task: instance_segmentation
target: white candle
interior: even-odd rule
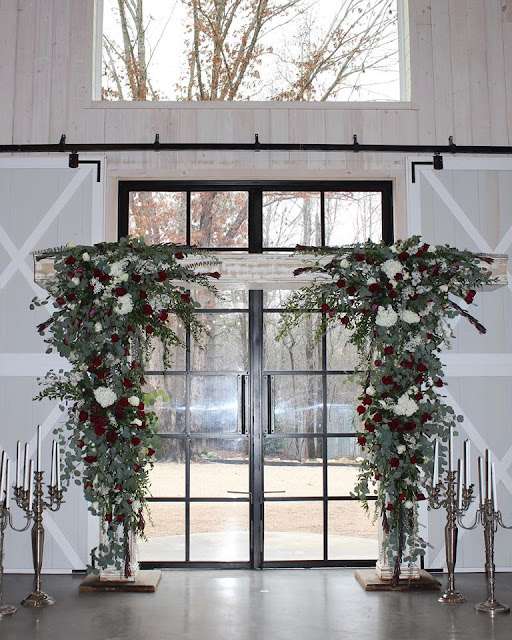
[[[60,464],[60,444],[56,442],[56,473],[57,485],[57,489],[60,490],[62,489],[61,479]]]
[[[464,450],[464,485],[466,488],[470,486],[471,482],[471,474],[470,469],[471,465],[470,456],[470,445],[469,440],[466,440]]]
[[[453,452],[454,454],[453,441],[453,427],[450,427],[449,444],[449,471],[451,471],[454,469]]]
[[[25,443],[24,450],[24,469],[23,486],[23,490],[28,490],[30,477],[29,474],[29,462],[28,449],[28,445],[29,444]]]
[[[34,461],[30,460],[29,465],[29,486],[28,484],[29,490],[29,494],[28,500],[29,510],[32,510],[33,494],[33,462]]]
[[[482,457],[478,457],[478,473],[479,495],[479,504],[483,506],[484,498],[483,490],[484,470],[484,466]]]
[[[20,485],[20,473],[21,451],[21,443],[18,439],[17,443],[16,464],[16,486],[19,487]]]
[[[458,459],[457,466],[457,491],[458,505],[459,509],[462,509],[462,488],[461,467],[461,461],[462,460]]]
[[[56,444],[55,440],[53,441],[52,442],[51,463],[50,471],[51,475],[50,476],[50,486],[54,486],[55,484],[55,454]]]
[[[9,509],[10,489],[10,462],[11,461],[7,460],[6,465],[6,474],[5,495],[5,507]]]
[[[6,456],[5,449],[2,453],[1,457],[0,468],[0,504],[4,503],[3,502],[3,495],[5,476],[6,458],[5,460]]]
[[[40,471],[41,467],[41,434],[40,425],[37,425],[37,436],[36,441],[37,439],[36,452],[36,471]]]
[[[439,478],[439,441],[435,438],[434,445],[434,457],[433,480],[433,487],[437,486]]]
[[[485,453],[486,465],[485,474],[486,484],[486,499],[491,499],[491,464],[489,451],[487,448]]]
[[[494,511],[498,511],[497,493],[496,472],[495,468],[495,464],[493,461],[491,466],[492,486],[492,495],[493,507]]]

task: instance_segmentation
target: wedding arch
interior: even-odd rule
[[[295,260],[309,262],[295,270],[295,278],[306,283],[291,296],[280,332],[281,337],[307,312],[321,313],[318,337],[334,325],[347,328],[347,339],[358,348],[362,391],[357,409],[361,421],[357,439],[365,454],[355,492],[367,508],[367,493],[376,493],[376,507],[386,532],[385,552],[398,580],[401,561],[411,562],[424,551],[425,543],[417,532],[417,506],[425,497],[433,454],[432,437],[446,441],[458,418],[439,394],[445,384],[439,354],[453,335],[448,321],[458,315],[466,318],[482,333],[486,329],[463,307],[472,303],[478,289],[491,281],[491,271],[481,266],[493,259],[446,246],[430,246],[415,237],[388,246],[369,242],[338,249],[300,248],[309,255],[297,254]],[[34,299],[32,305],[54,303],[53,315],[37,328],[52,348],[71,362],[71,371],[63,373],[48,372],[39,398],[56,398],[70,409],[66,425],[68,434],[60,433],[68,448],[64,469],[66,478],[82,485],[92,512],[101,516],[106,539],[92,554],[98,567],[115,566],[130,574],[129,534],[144,534],[144,510],[149,474],[158,445],[156,415],[151,409],[152,398],[144,394],[144,365],[157,337],[162,343],[164,361],[179,338],[166,321],[174,313],[196,337],[204,330],[193,313],[197,306],[189,290],[197,285],[215,291],[212,281],[221,275],[211,270],[214,260],[185,247],[164,244],[147,246],[142,240],[122,239],[117,243],[104,243],[90,247],[78,246],[46,251],[37,257],[53,256],[52,275],[44,282],[50,296],[45,300]],[[242,255],[230,258],[247,270],[258,266]],[[443,469],[445,448],[440,448],[440,465]],[[256,258],[273,261],[272,255]]]

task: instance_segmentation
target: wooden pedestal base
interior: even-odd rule
[[[161,578],[162,572],[159,570],[139,570],[134,581],[100,581],[99,577],[92,574],[86,577],[79,587],[79,592],[155,592],[158,584]]]
[[[365,570],[359,570],[355,572],[355,577],[362,587],[367,591],[398,591],[421,590],[439,590],[442,584],[430,574],[424,570],[420,570],[420,575],[419,579],[409,580],[400,580],[398,586],[391,586],[390,581],[386,580],[381,580],[374,569],[369,569]]]

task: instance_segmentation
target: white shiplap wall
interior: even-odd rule
[[[161,141],[194,142],[252,142],[256,132],[264,142],[351,142],[355,132],[362,143],[445,144],[452,133],[458,145],[509,145],[512,133],[512,4],[501,0],[404,0],[404,15],[410,31],[403,37],[409,48],[411,102],[392,104],[290,104],[282,103],[200,104],[154,103],[142,104],[105,104],[93,101],[94,1],[77,0],[0,0],[0,143],[56,143],[64,132],[69,142],[148,142],[159,132]],[[95,238],[116,238],[117,183],[120,178],[200,178],[393,179],[397,237],[407,235],[408,208],[406,190],[411,178],[407,159],[400,154],[285,153],[186,153],[109,154],[109,170],[103,175],[107,191],[106,227],[94,224]],[[500,234],[501,212],[511,209],[512,194],[506,185],[492,183],[502,178],[479,172],[463,177],[447,172],[438,177],[461,201],[461,207],[477,202],[484,230]],[[463,246],[468,239],[451,219],[436,212],[435,195],[427,187],[422,190],[419,205],[426,235]],[[483,307],[485,323],[500,306],[499,320],[490,324],[488,352],[507,354],[512,338],[510,331],[510,304],[499,294]],[[27,399],[34,394],[33,380],[6,380],[0,406],[18,407],[28,424],[40,419]],[[29,202],[38,200],[43,185],[34,181],[28,190],[16,224],[31,225]],[[507,432],[507,407],[501,404],[493,419],[498,434]],[[455,400],[465,406],[468,389],[456,380],[450,389]],[[63,242],[81,234],[79,220],[67,230]],[[479,430],[484,418],[466,408]],[[431,536],[439,538],[440,527],[432,521]],[[6,337],[7,325],[0,324],[0,341]],[[475,566],[462,552],[461,565]],[[0,246],[0,266],[9,258]],[[1,186],[2,200],[11,187],[6,183]],[[14,224],[4,212],[1,224]],[[20,248],[23,238],[13,237],[14,246]],[[471,190],[477,183],[480,187],[477,200]],[[470,344],[461,330],[461,346]],[[512,558],[505,556],[499,560],[512,566]],[[69,566],[57,559],[53,567]],[[15,339],[20,341],[25,334],[20,329]],[[5,430],[0,426],[0,443]]]

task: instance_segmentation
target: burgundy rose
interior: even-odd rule
[[[390,511],[394,510],[394,508],[392,504],[390,503],[388,503],[386,507],[386,510]]]
[[[72,256],[70,256],[65,260],[65,264],[68,265],[72,265],[76,263],[76,258]]]
[[[373,421],[378,423],[382,421],[382,414],[380,413],[375,413],[372,417],[372,419]]]
[[[419,493],[417,496],[417,500],[424,500],[426,499],[424,494],[423,493]]]
[[[138,446],[140,444],[141,440],[140,438],[134,436],[131,438],[131,442],[133,446]]]
[[[383,376],[381,380],[384,385],[392,385],[393,383],[393,379],[392,377],[388,375],[389,376]]]
[[[394,351],[393,347],[390,345],[389,345],[384,348],[384,353],[387,355],[392,355]]]
[[[146,333],[148,334],[152,334],[154,332],[154,328],[150,325],[146,326]]]
[[[418,266],[418,270],[421,272],[425,272],[428,268],[427,265],[423,264],[421,264]]]
[[[141,290],[139,293],[139,297],[142,299],[146,299],[147,297],[147,292],[145,290]]]
[[[359,405],[356,410],[359,415],[361,415],[365,413],[365,407],[363,405]]]
[[[372,404],[372,398],[369,396],[365,396],[362,401],[363,405],[367,405],[368,406]]]
[[[398,458],[394,457],[390,459],[390,465],[395,468],[396,468],[399,466],[400,462]]]
[[[354,285],[349,285],[351,286],[347,287],[347,292],[349,295],[353,295],[356,293],[357,289]]]
[[[410,460],[411,464],[417,464],[419,460],[418,459],[416,456],[411,456]]]
[[[394,290],[389,292],[389,297],[392,299],[394,299],[398,297],[398,292]]]
[[[80,410],[79,415],[79,421],[82,422],[86,421],[88,417],[88,413],[86,411],[82,410]]]
[[[405,423],[404,428],[405,431],[414,431],[416,428],[416,424],[412,421],[408,421],[410,422]]]
[[[374,362],[374,364],[376,367],[380,367],[382,365],[382,361],[380,359],[376,359]]]
[[[370,432],[374,432],[375,430],[375,426],[371,423],[366,422],[364,425],[365,430],[369,431]]]
[[[127,378],[126,377],[123,381],[123,386],[126,388],[131,388],[134,386],[132,382]]]
[[[118,402],[118,406],[123,408],[128,406],[129,404],[129,402],[127,398],[125,397],[121,397]]]
[[[151,448],[148,448],[148,456],[150,456],[150,457],[154,455],[155,454],[155,450]]]
[[[76,295],[72,293],[65,295],[67,301],[71,302],[75,300],[76,299]]]
[[[347,326],[349,324],[350,320],[348,316],[343,316],[345,317],[341,318],[341,323],[345,326]]]
[[[444,385],[444,383],[442,379],[441,378],[437,378],[434,383],[435,386],[438,387],[443,387]]]
[[[118,522],[123,522],[124,518],[125,518],[125,514],[121,514],[123,513],[119,514],[118,513],[117,518]]]
[[[152,315],[153,312],[153,308],[148,304],[144,304],[142,308],[142,313],[145,315]]]
[[[80,448],[82,448],[86,445],[85,444],[83,440],[80,440],[77,445],[79,449]]]
[[[396,281],[400,281],[403,280],[403,275],[400,273],[396,273],[398,274],[395,274],[394,278]]]
[[[117,433],[114,431],[109,431],[107,434],[106,438],[111,442],[116,442],[117,438]]]
[[[372,283],[369,287],[369,291],[372,293],[376,293],[380,291],[381,289],[380,285],[377,283]]]
[[[188,303],[190,303],[190,296],[187,294],[181,294],[181,298],[183,302]]]
[[[96,459],[96,457],[91,455],[88,455],[84,457],[85,462],[90,463],[94,462]]]
[[[436,264],[432,270],[432,275],[436,277],[439,275],[440,271],[439,265]]]
[[[94,430],[95,434],[100,437],[101,436],[105,433],[105,428],[102,426],[96,426]]]
[[[113,333],[115,334],[112,334],[111,339],[112,342],[116,343],[118,342],[120,338],[118,334],[117,333]]]
[[[399,254],[398,255],[398,259],[403,262],[404,262],[410,257],[408,252],[404,251]]]
[[[336,282],[337,289],[338,288],[344,288],[346,285],[346,281],[343,279],[341,279]]]
[[[85,483],[85,489],[92,489],[93,487],[93,483],[89,481]]]
[[[321,309],[323,313],[327,313],[328,312],[330,308],[328,304],[327,303],[323,303],[321,306]]]
[[[111,513],[107,513],[104,517],[105,521],[107,522],[111,522],[112,520],[112,515]]]
[[[120,491],[121,489],[122,491],[123,487],[121,483],[118,483],[115,485],[115,489]]]
[[[471,304],[473,301],[476,294],[476,291],[474,290],[470,290],[467,294],[464,299],[467,304]]]
[[[65,299],[62,297],[57,297],[56,302],[61,306],[65,304]]]
[[[184,254],[182,252],[179,252],[175,253],[175,258],[178,259],[182,259],[184,258]]]
[[[115,294],[120,297],[121,297],[127,294],[127,290],[123,287],[116,287],[114,290]]]
[[[426,365],[420,363],[420,364],[417,365],[417,370],[420,372],[426,372],[428,371],[428,367],[427,369]]]
[[[426,413],[421,416],[421,420],[422,424],[424,424],[430,420],[432,419],[432,418],[431,414],[427,413]]]
[[[375,477],[375,480],[380,480],[380,479],[382,476],[382,474],[378,473],[376,473],[374,477]]]
[[[158,313],[157,316],[160,320],[165,322],[168,318],[168,313],[164,311],[162,311]]]
[[[359,262],[364,261],[365,259],[365,255],[361,253],[356,253],[354,256],[355,260]]]
[[[134,464],[133,468],[135,472],[138,472],[141,468],[142,467],[138,464]]]
[[[143,402],[141,402],[140,404],[139,402],[138,408],[141,412],[142,411],[145,409],[145,406]]]
[[[366,444],[366,440],[367,441],[365,436],[359,436],[357,439],[359,445],[363,446]]]
[[[135,274],[135,273],[131,275],[131,280],[136,283],[138,283],[141,281],[142,277],[140,274]]]
[[[167,278],[167,275],[165,271],[160,271],[157,273],[158,279],[160,282],[164,282]]]
[[[403,493],[399,493],[398,496],[399,500],[403,501],[404,499],[405,501],[405,494]]]

